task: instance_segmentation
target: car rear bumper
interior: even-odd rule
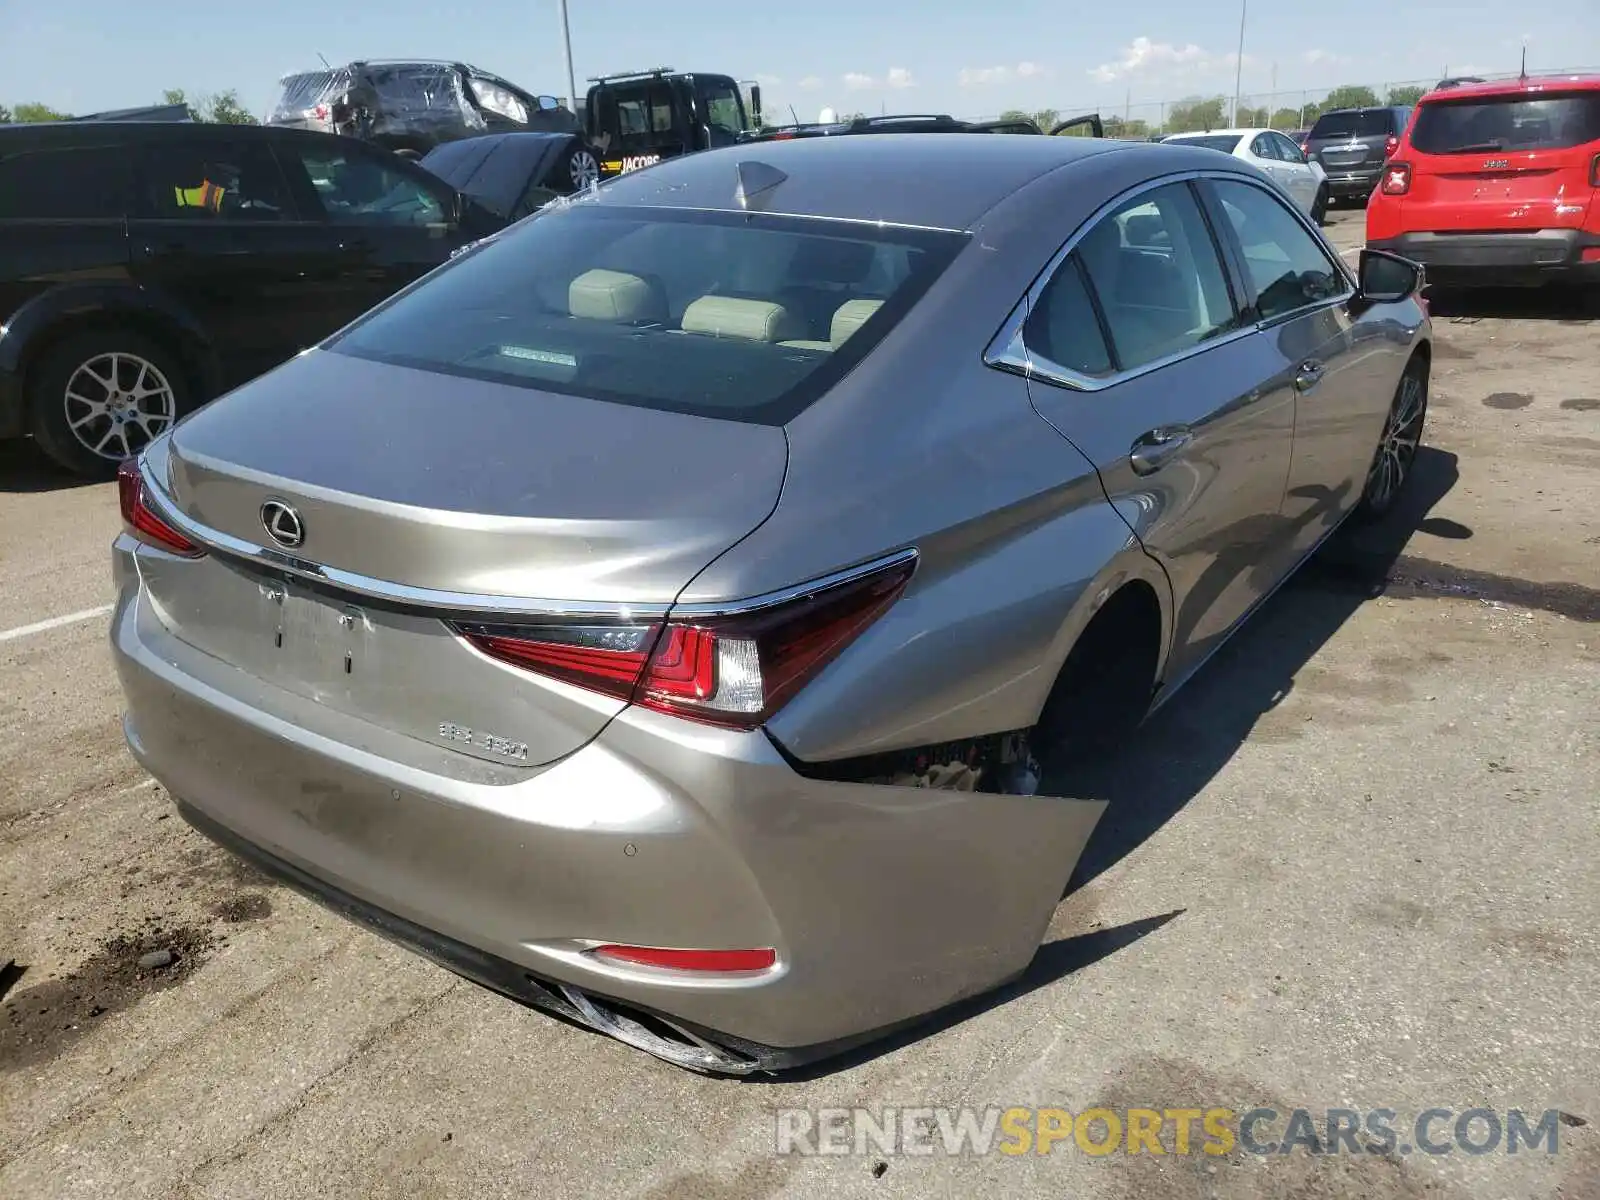
[[[136,544],[124,535],[114,550],[119,592],[110,641],[126,697],[125,733],[135,757],[176,797],[190,822],[298,888],[476,980],[693,1068],[735,1073],[775,1069],[816,1058],[1004,982],[1026,968],[1104,803],[819,781],[800,775],[764,734],[703,729],[657,714],[630,709],[584,748],[545,768],[500,767],[379,728],[274,688],[190,647],[169,633],[139,580]],[[774,968],[738,976],[693,975],[602,961],[586,951],[603,943],[691,949],[776,948]],[[676,1033],[640,1014],[664,1014],[679,1025]]]
[[[1413,232],[1368,242],[1371,247],[1396,253],[1422,264],[1433,284],[1528,285],[1564,281],[1600,281],[1600,236],[1571,228],[1521,232],[1487,233]]]
[[[1357,169],[1324,167],[1329,195],[1335,198],[1348,199],[1369,196],[1378,185],[1383,169],[1381,164]]]

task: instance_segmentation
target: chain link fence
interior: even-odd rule
[[[1281,90],[1240,95],[1236,112],[1232,95],[1210,94],[1160,101],[1127,101],[1121,106],[1090,103],[1073,104],[1037,111],[1011,110],[986,115],[983,119],[1030,117],[1046,130],[1058,120],[1097,110],[1102,116],[1109,138],[1137,138],[1232,127],[1268,127],[1289,133],[1309,128],[1324,110],[1387,104],[1410,105],[1440,82],[1439,77],[1343,85],[1331,88]],[[1600,68],[1572,68],[1535,73],[1541,77],[1600,73]],[[1489,81],[1517,79],[1519,72],[1474,74],[1473,78]]]

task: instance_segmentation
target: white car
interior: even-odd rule
[[[1283,133],[1268,129],[1230,129],[1169,135],[1162,141],[1198,145],[1218,150],[1249,162],[1267,174],[1319,225],[1323,222],[1328,200],[1325,171],[1319,163],[1310,161],[1295,142]]]

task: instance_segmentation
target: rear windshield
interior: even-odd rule
[[[1481,153],[1505,150],[1541,150],[1569,148],[1600,140],[1600,92],[1582,92],[1564,95],[1545,93],[1536,98],[1510,96],[1457,101],[1439,101],[1422,104],[1411,137],[1413,149],[1426,154]]]
[[[325,100],[334,89],[335,83],[341,80],[343,73],[331,71],[316,71],[289,76],[283,82],[282,95],[272,114],[274,119],[298,116]]]
[[[455,260],[419,286],[382,305],[328,344],[336,352],[409,367],[657,409],[766,424],[784,424],[840,379],[903,316],[967,241],[964,234],[754,214],[623,207],[585,201],[544,211]]]
[[[1168,139],[1172,142],[1187,146],[1197,146],[1225,152],[1230,154],[1234,152],[1240,140],[1239,135],[1207,135],[1192,137],[1177,137]]]
[[[1319,118],[1312,129],[1311,137],[1316,138],[1387,135],[1399,133],[1397,114],[1391,110],[1382,108],[1330,113]]]

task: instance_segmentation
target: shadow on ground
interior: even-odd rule
[[[1600,300],[1591,289],[1546,286],[1523,288],[1447,289],[1429,287],[1427,297],[1430,311],[1434,320],[1467,323],[1480,319],[1544,320],[1562,323],[1587,324],[1600,317]]]
[[[0,493],[31,493],[66,490],[93,485],[99,481],[75,476],[53,462],[30,439],[0,440]]]

